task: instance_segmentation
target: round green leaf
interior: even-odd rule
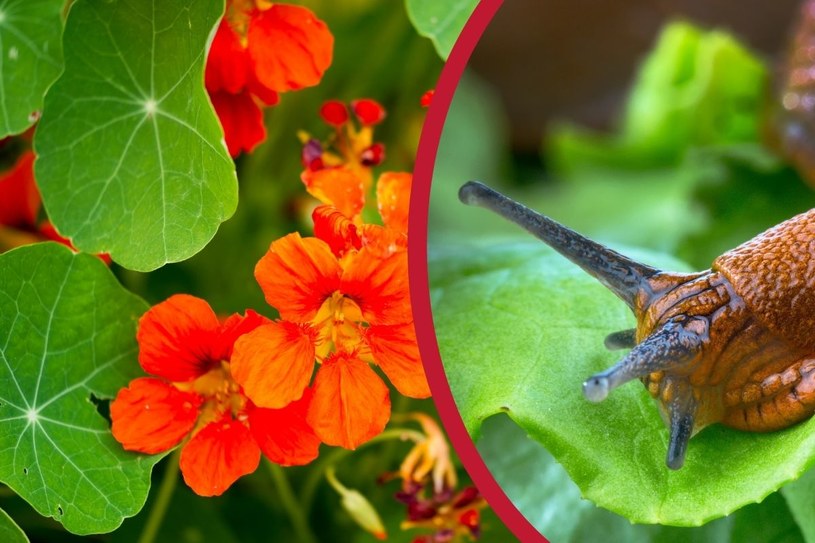
[[[431,39],[440,57],[446,59],[463,28],[478,3],[478,0],[456,0],[452,2],[440,2],[436,0],[405,0],[409,18],[419,34]]]
[[[70,531],[81,534],[111,531],[142,508],[149,489],[151,468],[161,456],[145,456],[124,451],[110,433],[108,422],[97,412],[95,401],[111,398],[139,372],[135,334],[138,317],[148,308],[141,299],[123,289],[105,265],[94,256],[75,254],[60,244],[48,243],[19,248],[0,256],[0,419],[4,423],[0,451],[0,479],[41,512],[58,520]]]
[[[801,474],[815,457],[815,419],[780,432],[761,434],[735,431],[716,424],[691,439],[684,468],[675,472],[664,466],[668,434],[654,403],[640,383],[632,382],[616,390],[601,404],[591,404],[582,397],[581,384],[587,376],[612,365],[622,355],[605,351],[602,341],[607,334],[635,326],[627,307],[593,279],[542,244],[531,242],[505,242],[498,244],[462,244],[454,248],[444,247],[431,251],[430,268],[435,326],[441,355],[454,397],[470,434],[477,438],[484,419],[503,410],[562,464],[586,498],[635,522],[687,526],[698,525],[761,499]],[[683,265],[629,251],[622,251],[658,267],[681,270]]]
[[[0,509],[0,541],[7,543],[29,543],[29,539],[23,531],[6,512]]]
[[[62,66],[62,46],[61,42],[62,26],[61,13],[65,0],[0,0],[0,138],[23,132],[36,121],[43,104],[45,92],[58,76]]]
[[[498,415],[485,420],[478,448],[490,471],[511,500],[539,531],[555,543],[569,543],[607,541],[624,541],[628,543],[707,543],[712,542],[799,543],[804,540],[783,498],[778,494],[772,494],[760,504],[751,504],[727,517],[718,519],[703,526],[690,528],[653,525],[632,524],[625,518],[600,508],[581,498],[579,490],[563,469],[545,449],[505,416]]]
[[[237,205],[237,181],[233,163],[226,150],[222,131],[203,86],[203,73],[208,41],[223,9],[223,0],[178,0],[166,1],[118,0],[114,1],[79,1],[73,5],[65,27],[65,71],[46,95],[42,120],[36,134],[36,175],[46,209],[56,228],[82,250],[92,253],[108,252],[121,265],[143,271],[188,258],[200,250],[214,235],[220,223],[232,215]]]

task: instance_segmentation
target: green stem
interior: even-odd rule
[[[301,503],[304,510],[309,511],[313,503],[317,488],[321,482],[323,473],[346,456],[365,447],[378,443],[393,440],[410,440],[416,442],[426,439],[424,434],[415,430],[402,428],[396,428],[385,431],[361,445],[357,449],[353,450],[339,448],[334,450],[329,454],[321,458],[310,471],[309,476],[304,485],[301,493],[302,497]]]
[[[288,514],[295,530],[298,542],[307,543],[316,543],[316,539],[309,526],[306,515],[303,513],[308,510],[300,504],[295,497],[292,488],[282,467],[270,461],[264,459],[268,471],[272,479],[280,498],[281,503]]]
[[[178,480],[180,451],[182,447],[178,447],[168,458],[162,480],[156,497],[151,508],[147,521],[138,540],[138,543],[153,543],[166,513]]]

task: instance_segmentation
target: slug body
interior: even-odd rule
[[[682,467],[689,438],[706,426],[718,422],[740,430],[763,432],[783,429],[815,414],[815,209],[792,218],[717,258],[709,270],[691,274],[671,273],[638,263],[585,237],[475,181],[461,187],[459,196],[463,203],[485,207],[528,230],[603,283],[629,306],[637,319],[637,329],[611,333],[605,341],[608,349],[632,348],[616,365],[587,379],[582,386],[585,397],[592,402],[603,401],[612,389],[638,377],[656,400],[671,432],[666,462],[672,470]]]

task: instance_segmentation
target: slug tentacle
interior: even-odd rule
[[[634,347],[636,344],[636,329],[629,329],[609,334],[604,341],[604,346],[609,350],[616,350],[630,348]]]
[[[459,198],[464,204],[485,207],[527,230],[597,279],[624,301],[632,310],[638,305],[637,298],[647,284],[645,280],[660,271],[655,268],[639,263],[587,238],[547,217],[532,210],[479,182],[471,181],[462,186],[459,191]]]
[[[589,378],[583,383],[583,394],[589,401],[596,402],[603,401],[611,390],[631,380],[645,377],[655,372],[678,368],[695,358],[707,335],[707,326],[702,319],[674,319],[668,322],[659,330],[634,347],[622,360],[612,367]]]
[[[670,469],[677,470],[683,466],[688,442],[694,430],[696,406],[691,393],[686,390],[679,394],[667,406],[670,429],[670,436],[666,460],[666,464]]]

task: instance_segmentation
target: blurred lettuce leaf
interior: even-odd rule
[[[567,124],[560,125],[551,132],[547,153],[555,170],[564,173],[592,164],[618,167],[639,168],[678,162],[689,147],[751,142],[758,141],[762,107],[767,90],[768,74],[764,64],[730,35],[721,31],[705,31],[685,22],[671,22],[664,28],[655,46],[641,66],[628,99],[619,132],[611,135],[601,135]]]
[[[770,227],[815,206],[815,194],[795,170],[786,165],[759,144],[743,144],[730,146],[691,149],[678,169],[693,180],[689,197],[700,212],[702,219],[695,230],[684,230],[681,242],[673,252],[700,268],[708,267],[715,257],[741,244]]]
[[[785,483],[801,475],[815,460],[815,419],[778,433],[762,434],[739,432],[714,424],[692,439],[684,468],[673,473],[664,466],[668,433],[653,401],[642,386],[633,382],[615,391],[607,401],[594,405],[582,398],[581,383],[588,376],[613,364],[620,355],[603,349],[605,335],[635,325],[627,308],[593,279],[542,244],[533,242],[484,240],[453,246],[431,246],[429,264],[435,326],[441,355],[454,397],[469,433],[478,439],[484,419],[503,411],[554,455],[580,488],[584,497],[637,523],[695,526],[728,514],[745,505],[760,501]],[[668,257],[624,249],[623,253],[661,268],[682,271],[686,266]]]

